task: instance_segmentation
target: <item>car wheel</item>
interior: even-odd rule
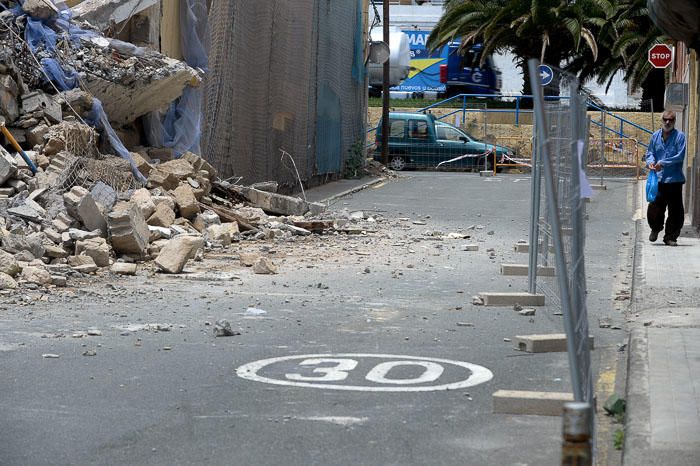
[[[406,167],[406,163],[404,158],[399,156],[393,156],[390,161],[389,167],[393,170],[398,171],[404,170]]]

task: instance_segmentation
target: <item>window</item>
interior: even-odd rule
[[[465,136],[461,132],[454,128],[449,127],[445,126],[437,126],[437,138],[441,140],[460,141],[460,138]]]
[[[405,120],[397,120],[393,119],[395,120],[390,120],[390,129],[389,136],[396,138],[403,138],[405,133]]]
[[[428,139],[428,129],[427,122],[420,120],[410,120],[409,125],[410,137],[418,139]]]

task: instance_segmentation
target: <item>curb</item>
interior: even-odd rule
[[[644,464],[645,457],[650,447],[650,406],[648,380],[648,338],[646,329],[639,328],[632,331],[629,338],[628,351],[627,380],[626,389],[627,409],[625,423],[625,435],[622,464],[632,466]]]
[[[363,190],[380,183],[386,180],[383,176],[363,184],[336,194],[324,199],[318,202],[327,204],[335,200],[346,196]]]

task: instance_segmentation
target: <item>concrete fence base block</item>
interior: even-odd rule
[[[493,177],[494,175],[493,171],[491,170],[484,170],[480,171],[480,176],[483,177]]]
[[[558,352],[567,352],[567,339],[565,334],[542,334],[540,335],[531,335],[515,336],[513,340],[514,348],[518,350],[533,353]],[[594,337],[589,335],[589,349],[594,350]]]
[[[520,293],[514,292],[483,292],[478,294],[482,299],[484,303],[484,306],[512,306],[519,303],[522,306],[545,306],[545,296],[541,294]]]
[[[516,243],[514,246],[514,251],[518,253],[528,253],[529,251],[529,243]]]
[[[561,416],[563,411],[563,405],[567,402],[573,401],[573,397],[572,393],[550,392],[524,391],[510,390],[499,390],[493,394],[493,412],[504,414],[539,415],[548,416]]]
[[[501,264],[501,274],[511,276],[527,276],[528,274],[529,266],[526,264]],[[537,275],[551,277],[555,276],[555,271],[554,267],[550,266],[538,266],[537,269]]]
[[[604,184],[592,184],[591,187],[594,190],[607,190],[607,186]]]

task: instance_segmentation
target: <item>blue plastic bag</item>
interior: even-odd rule
[[[646,187],[646,196],[648,202],[652,202],[656,199],[658,192],[658,178],[656,170],[650,170],[647,180]]]

